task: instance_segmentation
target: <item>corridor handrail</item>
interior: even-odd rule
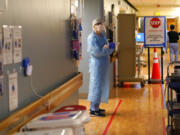
[[[36,101],[24,108],[13,114],[4,120],[2,121],[0,121],[0,132],[6,130],[16,122],[21,121],[19,120],[23,121],[19,123],[16,126],[9,130],[8,135],[13,133],[17,131],[25,124],[37,116],[41,114],[50,112],[51,111],[61,104],[62,102],[76,91],[82,86],[82,73],[80,73],[64,84],[54,90],[48,94]]]

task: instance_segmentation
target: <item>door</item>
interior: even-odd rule
[[[175,25],[175,31],[179,32],[178,31],[178,27],[177,29],[178,25],[177,26],[178,22],[177,24],[178,20],[177,17],[173,17],[175,18],[167,18],[167,31],[170,31],[170,26],[171,24]],[[179,46],[180,48],[180,40],[178,40]]]
[[[177,18],[167,18],[167,30],[170,31],[170,26],[171,24],[175,25],[175,31],[177,31]]]

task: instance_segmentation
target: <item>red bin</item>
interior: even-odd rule
[[[81,105],[67,105],[69,106],[65,106],[55,111],[56,112],[63,112],[76,111],[82,111],[86,110],[86,107]]]

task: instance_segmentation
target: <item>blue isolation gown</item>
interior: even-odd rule
[[[108,43],[105,36],[102,32],[99,37],[94,31],[88,36],[88,48],[87,50],[90,55],[89,62],[89,71],[90,75],[89,86],[89,90],[88,99],[89,101],[94,103],[99,104],[102,102],[108,103],[106,102],[108,102],[109,95],[110,79],[110,63],[109,56],[113,51],[115,49],[103,48],[103,46]]]

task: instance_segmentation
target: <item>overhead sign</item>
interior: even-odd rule
[[[166,17],[162,16],[146,16],[148,17],[144,17],[144,35],[145,39],[144,43],[145,47],[165,47],[166,45]]]

